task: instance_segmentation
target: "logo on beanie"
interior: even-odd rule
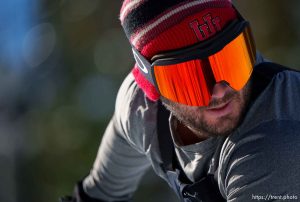
[[[196,35],[199,41],[202,41],[215,34],[216,32],[221,30],[220,22],[220,18],[218,17],[214,17],[214,19],[210,13],[204,16],[203,17],[204,24],[200,24],[198,20],[195,20],[190,23],[190,26]]]

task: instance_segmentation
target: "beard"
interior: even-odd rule
[[[230,134],[239,126],[242,121],[246,111],[246,109],[250,100],[250,81],[242,90],[238,91],[231,89],[220,99],[212,99],[207,107],[189,106],[170,101],[165,98],[161,98],[163,104],[180,122],[186,126],[199,137],[226,136]],[[212,118],[208,116],[208,110],[213,107],[221,105],[230,101],[232,108],[231,113],[227,114],[223,116],[217,117]]]

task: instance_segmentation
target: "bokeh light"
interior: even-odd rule
[[[56,32],[52,24],[48,23],[42,23],[35,26],[29,30],[26,34],[24,38],[23,47],[23,56],[25,61],[28,66],[32,67],[36,67],[42,64],[50,55],[53,51],[55,47],[56,41]]]

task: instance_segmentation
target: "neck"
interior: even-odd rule
[[[179,121],[177,120],[176,134],[180,140],[181,144],[186,145],[194,144],[205,140],[210,136],[208,136],[192,128],[185,125]]]

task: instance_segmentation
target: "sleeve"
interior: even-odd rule
[[[288,200],[296,201],[300,199],[300,154],[299,150],[300,142],[300,121],[278,120],[273,120],[262,124],[243,135],[243,138],[230,138],[224,143],[220,158],[219,185],[222,194],[229,202],[243,202],[256,200],[269,201],[283,201]]]
[[[145,103],[145,99],[143,94],[134,81],[133,76],[130,74],[123,83],[118,93],[116,103],[115,112],[110,122],[107,127],[102,139],[95,162],[88,176],[83,181],[83,190],[88,196],[94,199],[100,199],[104,201],[129,201],[136,190],[139,182],[144,173],[150,165],[150,162],[145,155],[146,151],[146,144],[144,140],[147,139],[144,125],[140,122],[145,118],[145,114],[148,108]]]

